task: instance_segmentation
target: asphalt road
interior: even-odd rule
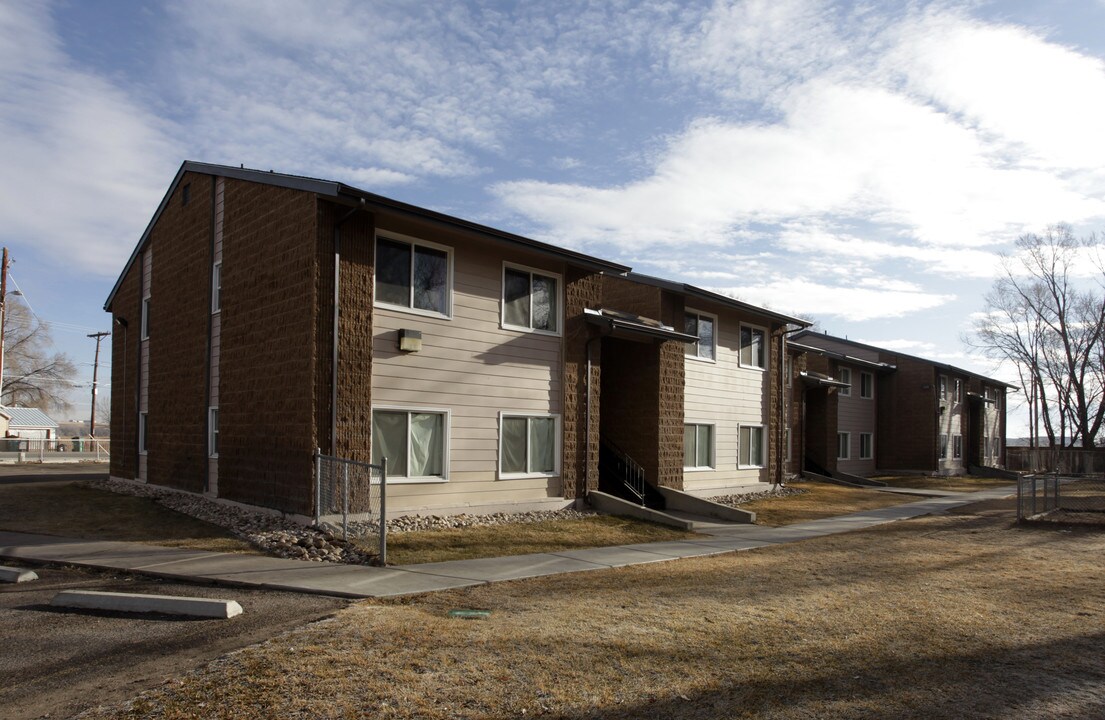
[[[167,582],[152,578],[69,567],[33,567],[41,579],[28,583],[0,584],[0,717],[9,720],[68,717],[90,707],[124,701],[147,689],[168,682],[232,650],[251,645],[298,626],[332,615],[350,601],[323,596]],[[49,605],[50,598],[65,588],[215,598],[237,600],[245,613],[229,620],[184,619],[165,616],[53,609]],[[27,482],[69,482],[106,474],[104,465],[0,466],[0,483]]]

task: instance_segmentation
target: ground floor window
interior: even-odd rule
[[[545,475],[554,475],[557,471],[557,459],[558,417],[551,415],[525,416],[502,413],[500,417],[500,476]]]
[[[388,461],[387,473],[389,478],[438,479],[445,477],[447,428],[446,413],[437,411],[409,410],[375,410],[372,415],[372,463],[378,463],[385,457]]]
[[[844,432],[838,432],[838,451],[837,460],[846,460],[850,458],[850,433]]]
[[[953,438],[953,458],[962,458],[962,439],[963,441],[962,435],[955,435]]]
[[[948,436],[945,434],[941,434],[939,437],[939,458],[942,460],[947,459],[948,455]]]
[[[712,469],[714,465],[714,426],[707,424],[685,424],[684,443],[684,469]]]
[[[741,426],[739,436],[739,465],[745,467],[762,467],[764,463],[764,457],[763,426]]]
[[[873,459],[873,435],[870,433],[861,433],[860,438],[859,459]]]

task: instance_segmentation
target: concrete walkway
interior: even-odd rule
[[[546,575],[594,570],[746,550],[856,530],[893,521],[921,516],[984,500],[999,498],[1015,492],[1015,486],[974,493],[935,497],[912,503],[775,528],[753,525],[713,524],[700,530],[703,536],[684,540],[382,568],[298,561],[245,554],[216,553],[127,542],[95,541],[0,531],[0,557],[38,563],[58,563],[126,571],[185,581],[285,590],[354,598],[383,597],[422,593]]]

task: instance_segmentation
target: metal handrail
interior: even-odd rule
[[[601,442],[604,450],[615,457],[618,467],[608,469],[620,479],[625,487],[643,506],[645,502],[646,483],[644,470],[639,464],[613,443],[604,438]]]

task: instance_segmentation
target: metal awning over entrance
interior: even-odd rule
[[[823,374],[809,371],[800,371],[799,376],[807,387],[844,388],[851,387],[850,383],[844,382]]]
[[[676,340],[687,343],[696,342],[699,337],[680,332],[655,320],[620,311],[608,309],[595,310],[591,309],[584,309],[585,320],[589,323],[609,329],[605,336],[639,342],[647,342],[651,340]]]

